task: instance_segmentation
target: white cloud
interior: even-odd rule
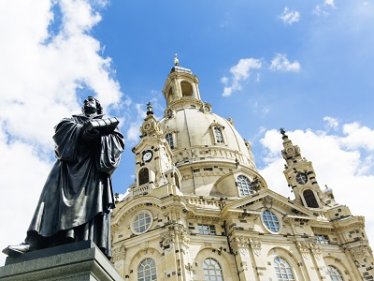
[[[336,130],[338,128],[339,124],[338,120],[335,118],[329,116],[325,116],[323,119],[326,123],[326,125],[328,129],[332,129]]]
[[[294,23],[298,22],[300,19],[300,13],[297,11],[292,11],[287,8],[289,7],[285,7],[282,13],[279,17],[284,23],[291,25]]]
[[[344,139],[343,143],[348,147],[354,149],[361,148],[359,147],[366,149],[364,150],[374,151],[374,131],[369,128],[365,126],[363,126],[358,123],[351,123],[349,124],[345,124],[343,127],[343,132],[346,136]]]
[[[240,91],[242,87],[242,82],[249,78],[252,70],[257,70],[261,68],[262,64],[259,59],[251,58],[243,58],[245,59],[240,59],[238,63],[230,68],[231,78],[223,77],[221,78],[221,82],[225,85],[224,90],[222,96],[231,96],[234,91]],[[228,83],[231,79],[231,84]]]
[[[328,16],[330,10],[336,8],[334,0],[323,0],[325,1],[321,4],[317,4],[314,8],[312,12],[314,15],[321,16]]]
[[[0,35],[2,42],[0,57],[0,93],[0,140],[2,183],[0,201],[2,208],[1,221],[7,230],[0,233],[0,249],[9,244],[21,242],[25,236],[30,218],[51,164],[50,160],[53,150],[52,138],[54,125],[62,118],[80,111],[80,97],[78,93],[84,88],[92,92],[106,108],[118,106],[122,95],[117,81],[113,78],[110,58],[101,56],[101,44],[88,33],[101,19],[100,14],[88,0],[63,0],[59,1],[47,0],[40,1],[26,0],[0,1]],[[56,9],[60,9],[61,19],[56,18]],[[93,1],[97,4],[105,4],[105,1]],[[1,256],[0,264],[5,257]]]
[[[373,167],[374,151],[374,130],[356,123],[351,123],[342,125],[342,132],[336,132],[333,134],[328,132],[307,130],[305,131],[299,130],[287,132],[293,143],[299,145],[302,155],[312,162],[316,172],[318,182],[322,190],[325,184],[332,188],[337,202],[348,206],[354,215],[363,215],[366,219],[366,230],[372,245],[374,241],[374,214],[370,208],[374,194],[374,171]],[[282,148],[282,142],[280,134],[275,130],[268,130],[265,134],[261,142],[267,152],[265,157],[266,165],[260,172],[268,182],[270,188],[286,196],[292,197],[288,186],[282,172],[285,162],[281,157],[280,152]]]
[[[299,72],[301,68],[300,63],[297,61],[290,62],[285,54],[278,54],[271,60],[270,70],[274,71],[291,72]]]
[[[324,3],[324,5],[329,6],[335,8],[335,1],[333,0],[325,0]]]

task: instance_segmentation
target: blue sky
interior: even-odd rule
[[[343,122],[357,121],[372,126],[373,115],[372,104],[374,56],[372,52],[373,42],[373,3],[361,1],[342,1],[334,2],[312,1],[229,1],[192,1],[176,3],[172,1],[151,2],[147,1],[114,1],[102,10],[102,20],[91,32],[104,45],[104,55],[111,57],[122,92],[135,102],[144,104],[150,100],[157,99],[156,111],[160,117],[165,105],[161,90],[172,63],[173,54],[178,53],[182,65],[191,68],[200,79],[200,88],[203,99],[213,104],[214,111],[223,116],[233,118],[238,129],[245,138],[257,142],[264,128],[311,129],[324,129],[323,117],[331,116]],[[241,90],[234,91],[230,97],[223,97],[222,77],[230,77],[230,68],[246,57],[259,60],[263,66],[259,70],[249,71],[249,78],[241,81]],[[291,62],[297,62],[301,65],[298,71],[270,70],[271,62],[278,54],[282,54]],[[298,13],[297,19],[286,21],[280,18],[286,14]],[[261,158],[257,158],[258,165],[263,164]]]
[[[354,214],[366,215],[368,236],[374,240],[374,217],[370,198],[374,198],[374,112],[373,108],[374,72],[374,4],[372,0],[248,1],[180,1],[38,0],[16,0],[0,2],[0,34],[3,43],[0,47],[0,170],[4,173],[0,190],[1,205],[0,224],[10,230],[0,235],[0,241],[4,244],[17,243],[22,240],[44,182],[54,161],[52,136],[54,125],[62,118],[78,112],[83,98],[92,93],[103,103],[109,115],[119,116],[127,144],[121,165],[113,177],[114,191],[123,194],[132,181],[135,166],[131,148],[136,144],[147,101],[152,101],[156,115],[162,117],[165,104],[161,90],[177,52],[182,66],[190,68],[200,78],[200,92],[203,100],[212,104],[214,112],[224,117],[231,117],[242,136],[252,142],[257,166],[268,182],[269,187],[285,196],[292,196],[282,173],[284,161],[280,157],[281,139],[277,130],[283,126],[308,160],[313,161],[321,188],[326,184],[333,189],[337,200],[351,207]],[[14,208],[14,197],[18,207]]]

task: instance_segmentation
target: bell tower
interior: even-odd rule
[[[286,161],[284,174],[288,183],[295,195],[295,201],[300,204],[308,208],[318,209],[323,207],[325,194],[323,194],[317,182],[315,173],[311,162],[302,157],[299,146],[293,144],[286,133],[284,129],[280,129],[280,133],[282,134],[283,145],[282,156]]]
[[[136,181],[132,191],[135,195],[153,193],[156,197],[173,194],[179,194],[180,180],[180,176],[179,172],[175,167],[172,161],[172,152],[167,142],[164,137],[159,123],[154,116],[151,103],[148,103],[146,117],[140,129],[141,133],[141,140],[138,145],[134,147],[132,151],[136,154]]]

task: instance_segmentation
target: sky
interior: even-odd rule
[[[302,155],[313,162],[319,184],[323,190],[326,185],[333,190],[336,200],[349,206],[353,214],[365,216],[367,233],[372,246],[374,242],[374,214],[372,204],[374,196],[374,2],[370,0],[251,1],[239,0],[174,1],[46,0],[13,0],[0,2],[0,133],[0,226],[0,248],[23,241],[41,190],[54,162],[53,127],[63,118],[79,112],[82,102],[87,95],[93,95],[99,99],[108,115],[120,117],[122,131],[126,139],[126,149],[120,166],[113,176],[114,191],[123,195],[134,179],[135,164],[131,149],[137,144],[140,126],[145,115],[147,101],[152,102],[156,116],[162,117],[165,106],[162,87],[173,64],[173,56],[177,53],[181,66],[189,68],[199,77],[201,98],[212,105],[213,111],[220,116],[232,118],[237,129],[243,137],[252,143],[256,164],[271,189],[287,197],[293,198],[283,174],[284,161],[280,154],[282,146],[279,128],[285,128],[289,136],[301,149]],[[0,255],[0,265],[6,256]]]

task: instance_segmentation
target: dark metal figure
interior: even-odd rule
[[[6,254],[12,256],[26,252],[58,245],[75,241],[91,240],[100,248],[107,257],[111,257],[110,232],[110,211],[114,206],[115,200],[113,196],[110,176],[119,164],[121,154],[124,148],[124,138],[117,129],[118,122],[116,118],[103,119],[101,104],[94,97],[88,97],[84,102],[81,114],[64,119],[56,126],[53,138],[56,144],[55,152],[57,159],[50,173],[43,189],[28,231],[25,242],[19,245],[9,246],[2,252]]]

